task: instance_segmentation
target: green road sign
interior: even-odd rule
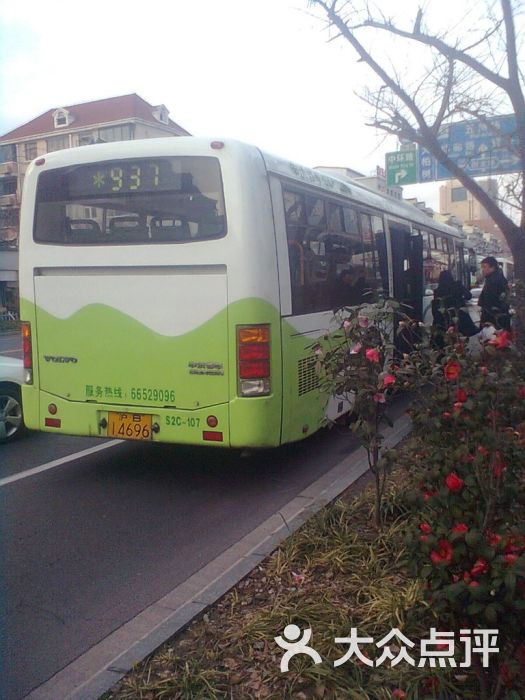
[[[388,186],[399,186],[417,183],[417,163],[416,150],[407,150],[388,153],[386,155],[386,173]]]

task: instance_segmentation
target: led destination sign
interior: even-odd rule
[[[68,181],[69,197],[75,197],[102,194],[144,192],[183,191],[188,192],[195,191],[192,174],[181,171],[181,159],[143,159],[136,161],[124,161],[104,162],[92,165],[80,166],[70,171]]]

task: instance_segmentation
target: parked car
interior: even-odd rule
[[[24,373],[22,360],[0,355],[0,443],[10,442],[16,439],[22,435],[25,429],[23,418],[21,394],[21,385],[23,382]]]

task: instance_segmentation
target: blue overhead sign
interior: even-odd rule
[[[514,115],[506,115],[485,120],[471,120],[449,124],[441,129],[438,138],[441,148],[463,170],[471,177],[477,177],[516,172],[524,168],[518,153],[516,129],[516,120]],[[423,147],[418,147],[418,182],[424,183],[439,180],[451,179],[455,177]]]
[[[484,121],[472,120],[454,123],[442,128],[438,136],[438,140],[442,149],[463,170],[471,177],[476,177],[515,172],[522,169],[522,164],[517,151],[516,120],[513,114],[488,119]],[[440,163],[436,161],[425,149],[420,148],[420,163],[424,159],[432,158],[435,162],[435,180],[450,179],[454,176]],[[422,178],[422,182],[430,181]]]

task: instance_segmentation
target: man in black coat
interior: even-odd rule
[[[494,257],[490,256],[485,258],[481,262],[481,269],[485,280],[483,289],[479,297],[478,304],[481,308],[481,327],[485,323],[491,323],[498,329],[504,329],[510,331],[510,322],[508,298],[508,284],[507,280],[500,269],[497,261]]]

